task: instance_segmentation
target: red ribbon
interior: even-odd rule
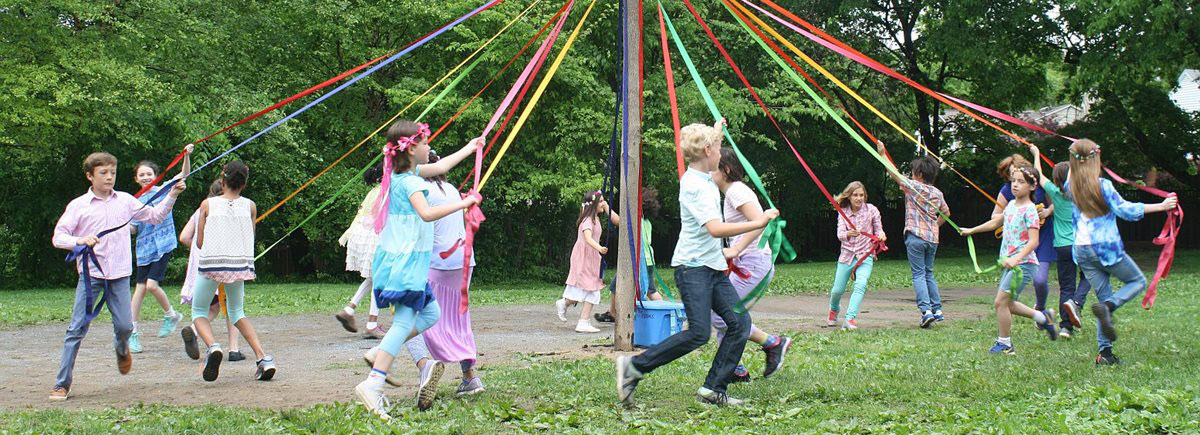
[[[662,8],[658,8],[660,26],[661,44],[663,55],[663,61],[666,78],[668,95],[672,120],[677,168],[678,177],[682,177],[686,169],[683,153],[680,144],[680,129],[681,131],[679,112],[675,90],[675,83],[670,61],[670,54]]]

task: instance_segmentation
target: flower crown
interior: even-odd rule
[[[1100,147],[1098,146],[1088,152],[1083,154],[1071,152],[1071,156],[1074,160],[1085,161],[1093,157],[1098,155],[1100,152]]]
[[[400,138],[393,142],[386,143],[384,147],[384,152],[404,152],[411,146],[430,136],[430,131],[427,123],[417,123],[417,132],[412,135]]]

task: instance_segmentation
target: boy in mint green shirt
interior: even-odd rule
[[[1061,323],[1059,329],[1060,337],[1070,339],[1075,329],[1081,326],[1080,311],[1092,286],[1083,276],[1082,271],[1078,272],[1078,286],[1076,279],[1077,274],[1072,252],[1075,236],[1075,225],[1073,219],[1075,207],[1073,201],[1064,195],[1062,186],[1068,178],[1069,162],[1061,162],[1055,165],[1053,171],[1053,180],[1047,178],[1041,169],[1040,154],[1037,147],[1032,147],[1034,162],[1038,170],[1041,185],[1054,206],[1053,216],[1054,224],[1054,234],[1053,243],[1057,256],[1057,271],[1060,290]]]

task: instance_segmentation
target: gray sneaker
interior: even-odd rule
[[[725,392],[716,392],[703,387],[698,390],[697,395],[698,399],[703,403],[721,406],[729,405],[730,406],[739,406],[746,403],[742,400],[730,397]]]
[[[456,393],[456,397],[461,397],[481,393],[485,391],[485,388],[480,377],[477,376],[469,381],[463,381],[459,386]]]
[[[417,407],[419,411],[424,411],[430,408],[436,398],[436,391],[438,383],[444,371],[445,365],[439,361],[434,361],[425,365],[425,367],[420,369],[420,386],[419,384]]]
[[[631,361],[631,357],[627,356],[619,356],[616,360],[615,364],[616,370],[616,383],[619,401],[624,405],[628,406],[633,404],[633,395],[635,390],[643,375],[636,370]]]
[[[276,372],[276,367],[272,356],[268,355],[257,362],[256,380],[265,381],[272,379]]]

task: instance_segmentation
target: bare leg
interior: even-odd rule
[[[589,321],[593,308],[594,304],[590,302],[583,302],[580,317],[580,321]]]
[[[146,283],[138,283],[135,288],[135,290],[131,299],[131,304],[132,320],[135,326],[135,333],[137,330],[136,326],[140,321],[141,307],[146,289]]]
[[[152,279],[148,279],[143,290],[150,292],[158,302],[164,313],[169,313],[172,309],[171,305],[167,296],[160,286],[158,282]],[[142,298],[138,298],[139,302],[139,310]]]
[[[206,347],[211,346],[215,341],[211,328],[211,324],[208,318],[203,318],[201,317],[193,319],[193,325],[198,335],[204,343]]]
[[[238,330],[234,328],[230,321],[228,317],[226,317],[225,321],[227,329],[229,344],[231,352],[235,352],[239,351],[239,341],[237,336]]]
[[[768,338],[768,334],[754,326],[752,326],[751,335],[750,333],[749,340],[761,345],[766,343]]]
[[[251,323],[248,318],[241,318],[235,325],[254,352],[256,356],[256,360],[261,360],[266,356],[262,349],[255,331]]]
[[[998,333],[999,337],[1011,337],[1012,314],[1010,310],[1012,302],[1010,295],[1004,292],[998,292],[995,298],[994,302],[997,318]]]

